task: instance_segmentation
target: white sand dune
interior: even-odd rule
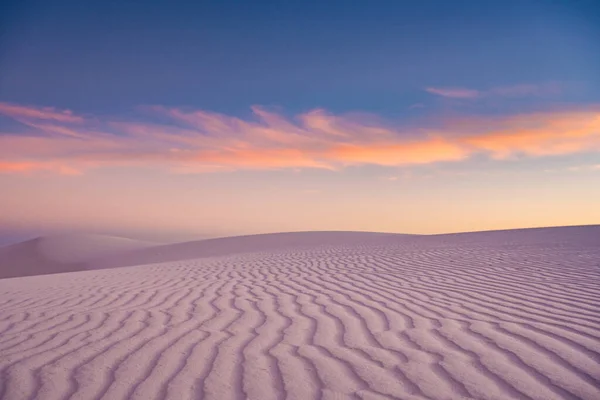
[[[64,272],[70,272],[88,269],[88,264],[97,258],[121,254],[125,252],[157,245],[156,243],[133,240],[125,238],[99,235],[81,234],[77,235],[60,235],[37,238],[20,243],[0,248],[0,279],[12,277],[37,275]]]
[[[382,243],[386,241],[397,241],[397,238],[417,235],[365,232],[323,232],[293,232],[239,236],[203,240],[134,249],[128,252],[108,255],[90,262],[88,268],[92,269],[111,268],[182,260],[256,252],[282,251],[294,249],[312,248],[316,246],[353,245],[362,245],[370,243]]]
[[[396,238],[410,235],[364,232],[293,232],[289,233],[264,234],[219,238],[171,244],[160,244],[104,235],[65,235],[42,237],[0,248],[0,279],[13,277],[52,274],[56,273],[111,268],[225,255],[250,252],[266,251],[340,244],[350,245],[354,243],[361,244]]]
[[[288,234],[289,238],[252,238],[256,247],[238,247],[240,238],[214,240],[208,250],[193,250],[194,244],[179,245],[200,257],[127,267],[0,280],[0,399],[381,399],[600,399],[600,226],[426,236],[319,233]],[[155,257],[161,262],[174,247],[166,246]]]

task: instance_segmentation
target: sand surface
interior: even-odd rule
[[[79,263],[104,269],[0,280],[0,398],[5,399],[368,399],[600,399],[600,227],[592,226],[427,236],[345,233],[286,234],[224,239],[160,247],[126,250],[115,256],[112,246],[104,259],[94,252],[91,263],[85,253],[76,256]],[[142,261],[148,265],[116,267],[120,264]]]

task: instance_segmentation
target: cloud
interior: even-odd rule
[[[444,97],[450,98],[463,99],[471,99],[479,97],[482,94],[477,90],[462,88],[453,87],[439,88],[430,87],[425,89],[429,93]]]
[[[600,110],[586,110],[584,111],[575,111],[521,115],[498,120],[486,121],[492,127],[483,134],[472,134],[462,137],[461,141],[480,151],[490,154],[494,159],[504,159],[519,155],[532,156],[547,156],[600,151]],[[484,122],[479,120],[478,125]]]
[[[27,121],[36,120],[48,120],[69,123],[79,123],[84,121],[83,117],[75,115],[69,110],[59,110],[49,107],[45,107],[41,108],[37,107],[30,107],[6,103],[0,103],[0,114],[1,114],[11,117],[20,121],[23,120]]]
[[[347,165],[360,164],[373,164],[385,166],[411,165],[426,164],[445,161],[457,161],[465,159],[469,156],[470,152],[467,148],[458,143],[454,143],[442,138],[429,138],[424,140],[400,143],[386,143],[365,145],[359,144],[341,144],[334,147],[328,152],[328,158]]]
[[[50,171],[65,175],[80,175],[82,172],[67,166],[53,163],[41,162],[17,161],[0,161],[0,173],[25,173],[42,170],[45,171]]]
[[[538,85],[530,84],[523,84],[511,86],[492,88],[483,94],[490,96],[515,97],[537,96],[540,97],[560,94],[563,90],[563,86],[556,83],[549,83],[547,84]]]
[[[253,116],[245,119],[207,111],[159,107],[147,107],[140,119],[130,120],[78,116],[70,112],[46,108],[33,108],[30,113],[25,106],[5,104],[0,113],[16,119],[30,128],[29,135],[0,132],[0,173],[29,173],[40,171],[73,175],[97,168],[112,167],[161,168],[180,173],[192,173],[222,171],[314,168],[333,170],[362,165],[405,166],[464,161],[478,154],[499,160],[521,157],[539,157],[600,151],[600,108],[591,108],[497,117],[472,117],[445,121],[436,128],[417,128],[387,123],[374,116],[364,115],[335,115],[319,108],[291,118],[259,107],[252,108]]]
[[[539,97],[556,95],[562,92],[563,86],[556,83],[549,83],[545,84],[522,84],[510,86],[494,87],[487,90],[480,90],[457,87],[429,87],[424,90],[430,93],[443,97],[457,99],[471,99],[486,98],[503,97],[507,98],[536,96]]]
[[[592,171],[600,171],[600,164],[590,164],[586,165],[581,165],[568,167],[567,170],[571,172]]]

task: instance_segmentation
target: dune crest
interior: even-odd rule
[[[362,232],[291,232],[285,233],[263,234],[218,238],[171,244],[160,244],[110,236],[85,234],[41,237],[0,249],[0,279],[11,277],[40,275],[96,269],[101,269],[166,262],[262,251],[280,251],[289,249],[315,246],[361,244],[400,238],[414,235]]]
[[[78,234],[76,235],[61,235],[42,237],[0,248],[0,279],[5,278],[79,271],[89,269],[88,263],[98,258],[122,253],[152,246],[156,246],[156,243],[140,241],[120,237],[86,234]]]

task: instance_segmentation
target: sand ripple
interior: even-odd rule
[[[318,246],[300,249],[250,253],[132,267],[0,280],[0,398],[7,399],[286,399],[600,399],[600,246],[567,236],[542,241],[513,243],[503,235],[484,240],[436,238],[401,238],[378,243]]]

